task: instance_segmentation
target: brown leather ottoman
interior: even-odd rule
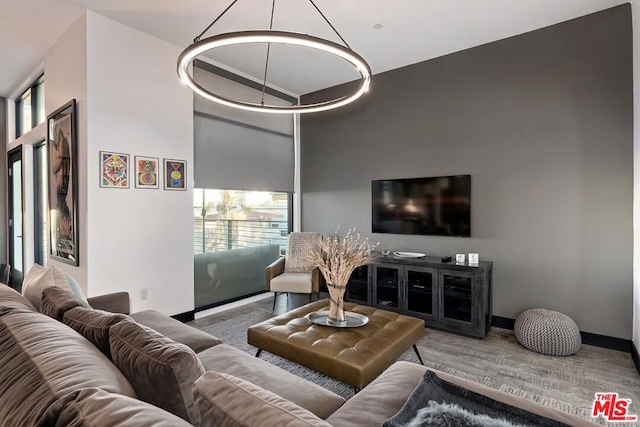
[[[321,310],[328,310],[328,299],[311,303],[250,327],[247,333],[248,343],[260,349],[257,355],[264,350],[317,371],[360,389],[367,385],[395,361],[400,355],[413,346],[419,356],[415,343],[425,334],[425,324],[423,320],[371,307],[345,303],[345,310],[363,314],[369,317],[369,321],[366,325],[356,328],[338,328],[316,325],[304,317],[311,312]]]

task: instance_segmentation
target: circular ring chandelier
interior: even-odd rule
[[[371,69],[365,60],[359,55],[349,48],[344,40],[314,3],[309,0],[345,44],[346,47],[324,39],[304,34],[270,29],[266,30],[251,30],[225,33],[202,39],[199,38],[239,0],[235,0],[197,38],[178,56],[177,69],[180,80],[193,91],[203,97],[226,106],[256,112],[281,113],[305,113],[318,112],[342,107],[354,101],[363,95],[369,88],[371,81]],[[352,93],[330,100],[307,104],[285,106],[265,103],[264,97],[266,88],[267,73],[270,47],[271,43],[302,46],[331,54],[351,64],[360,75],[360,86]],[[196,82],[189,70],[189,66],[194,59],[206,52],[222,47],[254,43],[268,43],[261,103],[250,102],[226,97],[208,90]],[[275,4],[273,0],[271,15],[271,28],[273,23],[273,15]]]

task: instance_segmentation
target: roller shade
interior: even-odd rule
[[[194,179],[196,188],[251,190],[266,191],[293,192],[294,170],[294,148],[293,115],[257,113],[230,108],[194,95]],[[194,77],[198,83],[207,88],[215,88],[216,93],[229,97],[259,102],[262,96],[262,91],[198,67],[194,67]],[[292,105],[291,100],[285,100],[270,94],[265,94],[265,102],[283,105]]]

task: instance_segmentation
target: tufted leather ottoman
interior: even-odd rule
[[[332,377],[360,389],[367,385],[395,361],[401,355],[415,344],[425,333],[425,324],[423,320],[371,307],[345,303],[345,310],[363,314],[369,317],[369,322],[364,326],[356,328],[338,328],[316,325],[304,317],[309,313],[320,310],[328,310],[328,299],[311,303],[250,327],[247,334],[249,344]]]

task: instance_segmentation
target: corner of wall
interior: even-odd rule
[[[633,153],[634,173],[633,186],[634,190],[633,205],[633,287],[633,324],[632,339],[637,349],[640,347],[640,113],[640,70],[640,3],[636,2],[631,3],[633,34],[633,66],[634,120]]]

